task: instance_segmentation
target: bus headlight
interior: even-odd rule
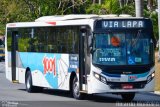
[[[155,72],[154,72],[148,76],[147,79],[147,83],[149,83],[155,76]]]
[[[100,81],[106,84],[107,84],[107,81],[105,77],[95,72],[94,73],[94,77]]]
[[[106,78],[102,76],[101,75],[100,81],[106,84],[107,82],[106,83]]]
[[[155,75],[155,72],[154,71],[151,75],[153,79]]]
[[[94,72],[94,75],[96,79],[100,79],[100,75],[99,74]]]

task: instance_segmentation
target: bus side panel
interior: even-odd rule
[[[52,87],[56,88],[57,86],[57,80],[56,76],[53,75],[54,70],[50,71],[48,70],[52,70],[47,68],[45,63],[49,64],[48,61],[52,62],[51,55],[50,57],[49,55],[50,59],[46,58],[46,54],[42,53],[26,52],[20,52],[20,56],[21,62],[23,66],[23,68],[20,68],[22,69],[24,68],[25,69],[28,67],[31,71],[32,77],[32,81],[34,86],[48,87],[52,88]],[[50,66],[52,65],[48,65]],[[52,81],[51,79],[52,77]],[[47,70],[49,71],[46,71]],[[24,77],[25,79],[25,76]]]
[[[19,75],[19,76],[21,79],[25,78],[24,74],[22,72],[22,78],[21,77],[20,75],[21,71],[22,70],[28,67],[30,68],[32,75],[32,79],[34,87],[35,86],[47,87],[57,89],[69,90],[69,84],[70,76],[71,72],[73,72],[77,70],[76,65],[78,61],[75,64],[75,61],[69,61],[70,55],[68,54],[60,54],[42,53],[21,52],[19,53],[21,61],[23,68],[19,68],[21,69]],[[71,65],[69,64],[73,64],[71,66],[72,68],[68,67]],[[78,57],[77,58],[78,60]]]
[[[61,54],[61,57],[59,61],[58,62],[57,69],[58,67],[58,89],[69,90],[69,78],[70,80],[69,76],[70,78],[70,73],[68,72],[69,64],[69,55],[65,54]]]
[[[8,49],[8,46],[7,41],[10,40],[10,44],[11,42],[11,37],[10,39],[7,38],[8,34],[7,31],[7,26],[6,28],[5,41],[5,68],[6,78],[11,81],[12,81],[11,68],[11,52],[8,52],[7,47]]]
[[[18,75],[19,83],[25,83],[25,77],[26,69],[23,64],[22,62],[23,59],[21,59],[21,52],[18,52],[17,55],[17,62],[16,66],[17,64]],[[27,58],[28,60],[27,52],[25,55],[25,61],[23,61],[23,62],[28,61]]]
[[[6,70],[5,69],[6,72],[6,78],[11,81],[12,81],[11,67],[11,52],[7,52],[6,50],[5,58],[5,62],[6,68],[5,66]]]
[[[25,75],[26,69],[24,68],[18,68],[18,71],[19,83],[25,83]]]
[[[12,59],[11,56],[11,52],[7,52],[6,57],[6,63],[5,61],[6,65],[6,78],[11,81],[12,81],[12,61],[11,63]],[[15,71],[16,75],[16,80],[20,81],[19,80],[19,74],[18,70],[19,72],[19,67],[17,66],[18,62],[16,62],[16,73]],[[18,59],[18,52],[16,52],[16,59]]]

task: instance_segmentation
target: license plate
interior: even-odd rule
[[[122,89],[133,89],[133,85],[131,84],[122,84]]]

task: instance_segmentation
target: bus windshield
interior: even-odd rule
[[[140,30],[132,32],[116,32],[102,33],[98,33],[94,34],[93,47],[93,64],[106,65],[138,65],[149,64],[150,62],[150,53],[151,55],[150,46],[150,42],[152,42],[148,33]]]

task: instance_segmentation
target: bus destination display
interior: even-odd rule
[[[102,21],[102,28],[143,28],[144,26],[144,21],[135,20],[133,21],[131,20],[127,21],[129,20],[123,21],[111,21],[107,20],[109,21]]]

